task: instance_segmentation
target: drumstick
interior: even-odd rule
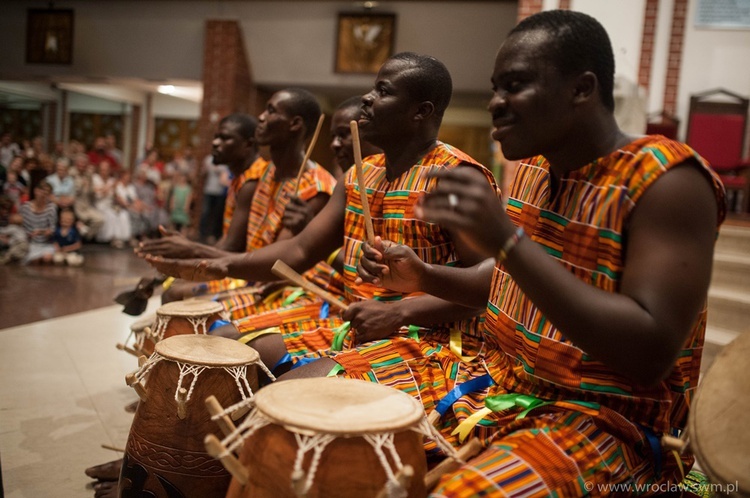
[[[350,123],[350,128],[353,141],[353,149],[355,161],[355,165],[357,176],[357,181],[359,189],[365,225],[367,240],[373,246],[375,237],[364,180],[364,175],[362,165],[362,159],[359,135],[357,121],[353,119]]]
[[[456,456],[447,458],[426,474],[425,479],[425,485],[428,492],[434,488],[442,476],[450,472],[457,470],[461,465],[460,461],[465,461],[471,458],[480,452],[482,448],[481,442],[477,438],[473,438],[458,450]]]
[[[315,145],[324,121],[325,115],[321,113],[314,133],[306,152],[299,171],[296,182],[295,191],[295,197],[299,190],[299,185],[302,177],[306,169],[306,165],[308,160]]]
[[[217,417],[216,422],[226,437],[227,436],[235,431],[236,427],[230,417],[223,413],[223,408],[215,396],[211,394],[205,401],[208,411],[212,417]]]
[[[278,276],[284,278],[312,293],[320,297],[331,304],[340,308],[344,311],[348,310],[348,306],[340,301],[334,296],[311,282],[307,281],[299,274],[281,260],[277,260],[272,268],[272,272]]]
[[[123,453],[125,452],[125,449],[109,445],[105,444],[101,444],[102,449],[106,449]]]
[[[411,484],[411,481],[414,475],[414,468],[410,465],[405,465],[396,473],[395,477],[400,486],[404,490],[408,490]],[[376,498],[388,498],[390,495],[387,483],[386,484],[377,495]]]
[[[222,464],[231,475],[240,482],[243,486],[247,484],[249,476],[247,471],[237,458],[230,454],[216,436],[212,434],[207,434],[204,440],[205,447],[208,453],[215,458],[220,460]]]

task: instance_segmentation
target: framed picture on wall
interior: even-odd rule
[[[395,34],[395,26],[396,16],[392,14],[375,14],[339,13],[335,62],[335,72],[342,73],[376,74],[382,64],[393,54]]]
[[[43,64],[72,64],[73,40],[74,14],[73,9],[27,9],[26,58],[26,63]]]

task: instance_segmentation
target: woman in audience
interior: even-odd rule
[[[97,237],[98,242],[111,243],[113,247],[122,248],[131,236],[131,226],[128,212],[115,202],[115,190],[117,179],[112,175],[110,164],[106,161],[100,161],[99,166],[99,172],[93,175],[92,182],[96,200],[95,206],[104,216],[104,223]]]
[[[34,189],[34,199],[26,202],[21,207],[20,213],[23,221],[23,227],[27,234],[29,241],[29,251],[23,261],[24,264],[39,261],[46,263],[51,262],[55,251],[51,238],[57,226],[57,206],[51,201],[52,187],[43,179]]]

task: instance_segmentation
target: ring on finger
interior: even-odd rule
[[[451,209],[455,210],[458,205],[459,201],[458,197],[455,193],[451,193],[449,194],[448,195],[448,204]]]

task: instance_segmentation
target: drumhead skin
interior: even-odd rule
[[[688,432],[691,447],[701,467],[714,485],[738,485],[739,491],[732,496],[750,496],[750,389],[750,370],[745,363],[750,355],[750,333],[745,333],[724,348],[701,381],[691,408]]]
[[[176,335],[164,339],[155,345],[155,352],[165,358],[179,362],[213,367],[234,366],[239,366],[258,363],[260,360],[258,352],[252,348],[237,341],[217,336],[188,334],[190,335]]]
[[[129,326],[131,330],[137,332],[143,330],[144,328],[153,326],[156,319],[156,314],[152,314],[148,316],[137,320]]]
[[[224,308],[220,303],[212,301],[196,300],[186,300],[184,301],[176,301],[165,304],[161,306],[157,309],[157,315],[188,317],[203,316],[223,312]]]
[[[368,433],[394,432],[416,426],[424,415],[422,406],[410,396],[392,388],[360,380],[333,378],[312,378],[308,379],[297,379],[274,383],[260,390],[255,396],[256,409],[272,421],[292,431],[356,436]]]

